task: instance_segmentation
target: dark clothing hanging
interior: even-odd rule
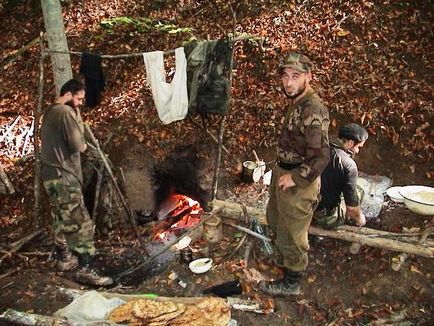
[[[188,56],[187,73],[189,97],[189,111],[204,114],[209,113],[222,115],[226,115],[228,110],[229,102],[230,83],[227,77],[231,62],[232,50],[229,42],[224,40],[216,41],[204,41],[198,43]]]
[[[80,73],[84,75],[85,79],[86,95],[86,107],[94,107],[99,104],[101,92],[104,90],[105,84],[105,79],[102,70],[101,60],[101,56],[98,54],[86,53],[86,52],[82,54],[80,69]]]

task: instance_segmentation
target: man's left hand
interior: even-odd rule
[[[284,191],[285,191],[290,188],[296,186],[295,182],[293,180],[291,173],[288,173],[281,176],[278,181],[278,186]]]

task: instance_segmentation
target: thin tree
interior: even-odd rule
[[[50,50],[63,51],[68,51],[68,46],[65,31],[60,0],[41,0],[41,2],[44,19],[48,42],[49,48]],[[56,88],[56,94],[59,94],[61,86],[67,81],[72,78],[72,72],[69,54],[50,53],[53,70],[54,80]]]

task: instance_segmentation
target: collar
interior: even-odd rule
[[[338,148],[344,151],[350,155],[350,157],[353,157],[354,153],[353,151],[344,148],[343,141],[341,139],[337,138],[334,139],[330,141],[330,146],[334,148]]]
[[[311,87],[302,97],[293,103],[293,106],[298,106],[303,104],[308,101],[310,97],[312,97],[315,93],[313,89]]]

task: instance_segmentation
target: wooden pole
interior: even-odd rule
[[[145,246],[142,241],[142,240],[136,221],[136,217],[134,212],[128,205],[120,189],[116,179],[110,166],[105,156],[100,147],[99,143],[93,134],[88,124],[84,124],[85,131],[91,140],[92,144],[88,143],[88,145],[93,147],[97,152],[101,158],[103,165],[108,173],[111,179],[118,194],[122,204],[125,210],[136,235],[140,245],[146,256],[150,255],[149,254]]]
[[[38,100],[36,108],[34,112],[34,133],[33,137],[34,145],[35,167],[34,188],[34,217],[37,229],[39,229],[40,223],[40,195],[40,170],[41,166],[40,162],[39,145],[39,122],[41,114],[42,108],[43,95],[44,81],[44,62],[46,54],[43,48],[43,37],[41,34],[40,41],[40,51],[41,51],[39,63],[39,70],[38,93]]]
[[[381,238],[377,238],[367,237],[366,235],[355,233],[339,231],[340,230],[326,230],[318,228],[314,226],[309,226],[309,234],[328,237],[353,242],[358,242],[364,245],[369,245],[367,246],[382,248],[394,251],[402,252],[419,255],[425,257],[434,258],[434,248],[425,247],[417,244],[407,243],[395,240]]]

